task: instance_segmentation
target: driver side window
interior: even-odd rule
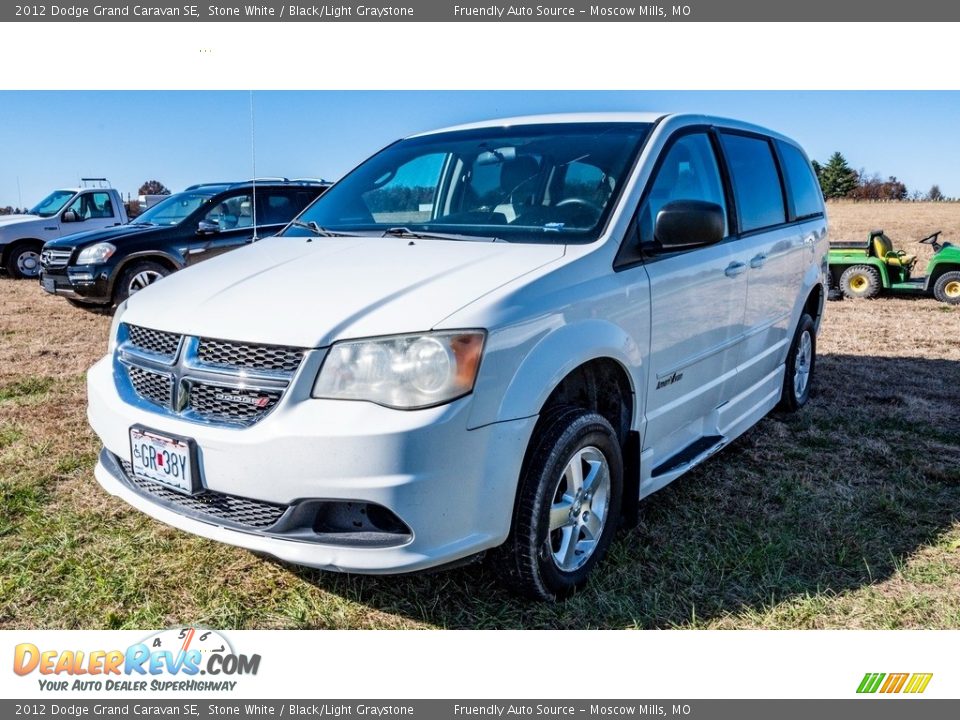
[[[654,242],[654,227],[657,215],[666,203],[679,200],[698,200],[714,203],[723,208],[726,219],[727,211],[719,169],[710,139],[706,133],[698,133],[683,136],[675,141],[660,166],[639,214],[638,229],[641,243]],[[725,221],[724,236],[728,234],[729,228]]]
[[[221,231],[252,226],[252,204],[250,195],[245,194],[232,197],[225,198],[215,204],[202,220],[206,222],[216,224]]]

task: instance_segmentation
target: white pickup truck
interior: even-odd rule
[[[0,217],[0,265],[12,278],[37,278],[40,271],[40,254],[44,243],[70,234],[124,224],[128,221],[125,207],[119,192],[112,187],[84,187],[55,190],[25,214],[20,214]],[[84,185],[94,181],[98,186],[105,183],[100,179],[83,179]]]

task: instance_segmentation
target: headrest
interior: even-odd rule
[[[500,171],[500,187],[505,192],[514,192],[527,181],[535,178],[539,172],[539,164],[533,156],[525,155],[502,163]]]

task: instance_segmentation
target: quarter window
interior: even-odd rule
[[[652,242],[654,238],[654,226],[658,212],[668,203],[680,200],[698,200],[714,203],[723,208],[726,216],[726,205],[718,165],[709,137],[702,132],[681,137],[674,142],[660,166],[639,214],[639,230],[641,242]]]
[[[815,176],[809,163],[800,150],[792,145],[785,143],[779,143],[780,153],[783,160],[784,170],[791,193],[796,217],[801,219],[818,215],[823,212],[822,195],[819,182]]]
[[[786,219],[781,183],[770,143],[765,139],[722,133],[722,145],[731,173],[742,233],[783,223]]]

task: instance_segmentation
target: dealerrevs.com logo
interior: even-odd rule
[[[46,649],[30,643],[21,643],[15,647],[13,669],[18,676],[38,675],[39,689],[47,691],[114,691],[125,692],[162,691],[233,691],[238,683],[237,676],[256,676],[262,659],[259,654],[248,655],[235,652],[229,640],[220,633],[200,628],[177,628],[160,632],[122,650]]]
[[[933,677],[933,673],[866,673],[860,683],[856,692],[860,694],[872,694],[876,693],[885,694],[920,694],[924,692]]]

